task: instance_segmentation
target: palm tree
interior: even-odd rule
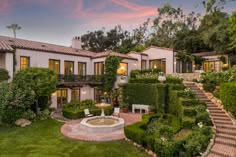
[[[18,24],[12,24],[8,26],[5,26],[9,29],[12,29],[14,34],[15,39],[16,37],[16,30],[20,30],[21,28],[22,27],[18,26]]]

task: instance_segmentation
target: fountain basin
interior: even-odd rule
[[[92,133],[110,133],[124,128],[124,119],[112,116],[107,116],[103,117],[99,116],[95,116],[95,117],[84,118],[80,123],[82,127],[83,127],[88,131]]]

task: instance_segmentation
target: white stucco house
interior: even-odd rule
[[[138,68],[143,70],[146,69],[155,69],[155,68],[159,69],[165,73],[167,74],[184,73],[190,73],[194,71],[192,62],[184,62],[180,60],[176,57],[177,52],[173,49],[160,47],[154,46],[150,46],[140,53],[134,52],[130,52],[128,55],[134,58],[138,59]]]
[[[214,72],[219,72],[223,71],[224,66],[226,68],[228,68],[230,66],[229,63],[229,58],[228,54],[222,54],[214,52],[213,52],[209,51],[211,52],[206,52],[194,53],[193,56],[196,56],[204,58],[203,64],[200,68],[200,70],[204,71],[205,72],[211,72],[216,71]]]
[[[122,54],[110,51],[96,53],[84,50],[81,47],[81,42],[79,37],[72,38],[72,46],[69,47],[46,43],[15,38],[0,36],[0,67],[8,70],[10,77],[10,81],[13,77],[16,71],[29,67],[39,67],[48,68],[54,71],[58,75],[59,85],[57,91],[51,95],[52,107],[59,108],[66,102],[75,101],[79,101],[87,99],[92,99],[98,101],[103,94],[100,87],[103,83],[102,79],[104,76],[104,65],[106,57],[113,55],[123,58],[117,71],[117,81],[114,88],[118,88],[118,84],[123,76],[129,77],[131,70],[141,70],[158,68],[167,74],[171,74],[189,72],[193,71],[192,63],[184,63],[174,56],[178,53],[172,49],[153,46],[147,48],[142,52],[131,52],[127,54]]]
[[[52,107],[59,108],[57,107],[62,107],[63,103],[74,101],[78,101],[88,99],[93,99],[99,101],[100,96],[104,94],[99,87],[103,82],[102,79],[104,72],[104,63],[107,56],[112,55],[118,56],[123,59],[120,64],[120,67],[117,71],[117,80],[119,81],[120,76],[128,76],[131,70],[137,69],[138,60],[130,56],[110,51],[98,53],[96,53],[84,50],[81,49],[81,42],[79,37],[72,38],[72,46],[68,47],[45,43],[15,38],[0,36],[0,67],[8,70],[11,80],[16,72],[21,69],[29,67],[38,67],[49,68],[55,72],[58,76],[60,84],[56,92],[52,94],[51,98],[52,100]]]

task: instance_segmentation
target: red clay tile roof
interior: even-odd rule
[[[40,42],[27,40],[15,38],[10,37],[0,36],[0,51],[11,51],[15,50],[12,48],[26,49],[40,51],[50,52],[66,54],[73,55],[83,56],[93,58],[106,57],[109,55],[113,55],[118,56],[122,58],[132,59],[136,59],[125,54],[121,54],[116,52],[106,51],[108,52],[95,53],[90,51],[82,50],[78,50],[71,47],[62,46],[58,45]]]
[[[70,47],[61,46],[57,45],[40,42],[33,41],[21,39],[8,37],[0,36],[0,50],[3,51],[11,51],[14,49],[12,48],[27,49],[39,51],[51,52],[67,54],[74,55],[89,57],[90,57],[96,54],[93,52],[88,51],[84,50],[77,50]]]
[[[222,55],[221,53],[216,53],[215,51],[212,51],[208,52],[204,52],[194,53],[191,55],[196,56],[209,56]]]
[[[138,59],[132,57],[125,54],[123,54],[111,51],[107,51],[105,52],[101,52],[94,54],[96,55],[91,58],[99,58],[108,56],[112,55],[123,58],[127,59],[136,60]]]
[[[153,48],[165,50],[174,51],[174,49],[170,48],[161,47],[155,46],[152,46],[148,47],[141,52],[143,52],[151,48]]]
[[[142,52],[130,51],[132,52],[127,53],[130,54],[138,54],[147,56],[149,55]]]

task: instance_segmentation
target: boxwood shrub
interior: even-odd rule
[[[182,127],[185,129],[191,129],[195,124],[195,118],[193,117],[183,116],[182,121]]]
[[[194,107],[190,106],[185,106],[183,109],[184,116],[186,116],[193,117],[197,115],[197,112]]]
[[[231,82],[233,83],[225,83],[220,86],[220,98],[222,102],[225,109],[230,112],[236,117],[236,93],[235,95],[236,91],[236,82]]]
[[[63,106],[62,113],[64,117],[71,119],[76,119],[85,117],[84,113],[84,109],[87,108],[89,109],[90,113],[94,115],[94,116],[98,116],[101,115],[101,109],[97,108],[95,105],[95,101],[91,100],[83,100],[85,101],[77,102],[68,103]],[[107,107],[104,111],[106,115],[111,115],[113,112],[113,108],[111,107]]]

